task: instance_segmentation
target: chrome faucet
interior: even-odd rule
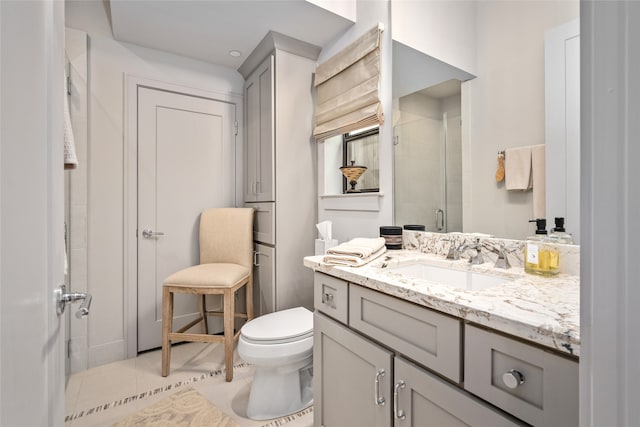
[[[495,263],[494,267],[497,268],[508,269],[511,267],[507,257],[507,252],[512,252],[517,248],[516,244],[506,248],[504,244],[501,244],[498,252],[498,256]]]
[[[457,249],[455,245],[455,241],[451,241],[453,240],[449,238],[444,238],[441,240],[451,242],[446,257],[446,259],[451,260],[459,260],[459,256],[460,254]]]
[[[469,249],[476,249],[476,255],[469,257],[469,263],[474,264],[483,264],[484,262],[481,251],[482,243],[481,245],[480,239],[476,239],[476,243],[469,243],[459,246],[456,250],[459,254],[463,253]]]

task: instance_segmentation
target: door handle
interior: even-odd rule
[[[68,293],[66,291],[66,287],[63,283],[55,290],[56,302],[56,309],[58,316],[63,314],[67,303],[71,303],[79,301],[83,301],[79,309],[76,313],[76,317],[79,319],[88,315],[92,299],[91,295],[87,293],[80,293],[76,292]]]
[[[146,238],[150,238],[164,235],[164,232],[156,232],[149,229],[144,229],[142,232],[143,237]]]

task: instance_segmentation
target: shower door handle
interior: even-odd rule
[[[435,212],[435,223],[436,229],[437,231],[441,231],[445,228],[444,221],[444,211],[441,209],[437,209]]]

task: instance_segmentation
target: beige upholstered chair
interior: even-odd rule
[[[231,381],[233,377],[233,354],[234,346],[240,332],[234,332],[235,317],[240,317],[249,320],[253,319],[253,267],[253,243],[252,239],[254,210],[250,208],[215,208],[206,210],[201,214],[200,225],[200,264],[179,271],[166,279],[163,286],[162,362],[162,376],[168,376],[170,368],[171,343],[177,341],[224,342],[225,354],[226,381]],[[200,306],[200,317],[174,333],[172,330],[174,293],[184,293],[198,295]],[[224,319],[224,336],[208,335],[207,316],[222,315]],[[205,295],[223,295],[223,312],[208,311],[206,307]],[[246,284],[246,313],[235,313],[234,294]],[[187,333],[186,331],[201,322],[201,333]]]

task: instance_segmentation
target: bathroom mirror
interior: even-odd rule
[[[461,80],[452,79],[425,89],[397,98],[394,108],[394,214],[396,224],[424,224],[428,230],[440,232],[462,231],[462,151],[461,128]]]
[[[475,71],[471,74],[393,39],[394,202],[394,220],[397,225],[424,224],[428,231],[446,232],[457,231],[485,233],[500,237],[522,239],[531,234],[533,229],[528,222],[533,217],[531,192],[505,191],[504,182],[496,182],[497,152],[513,147],[545,143],[545,34],[552,29],[579,17],[579,2],[512,2],[488,1],[476,3],[475,20]],[[579,181],[568,188],[566,193],[579,194]],[[459,85],[461,91],[455,94],[451,88]],[[567,231],[572,233],[574,224],[567,224]],[[579,164],[579,155],[570,160]],[[552,217],[548,222],[552,228]]]

